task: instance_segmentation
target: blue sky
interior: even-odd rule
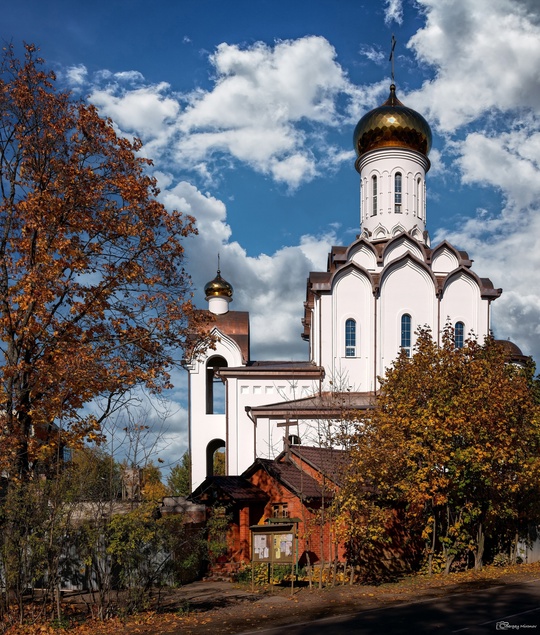
[[[142,0],[78,2],[59,0],[23,0],[3,7],[0,34],[4,41],[35,43],[63,86],[98,106],[102,114],[111,117],[122,134],[142,137],[145,154],[153,159],[164,203],[195,215],[201,234],[187,243],[187,256],[199,306],[206,306],[200,290],[214,275],[219,251],[223,276],[236,288],[232,309],[251,311],[254,358],[305,358],[308,349],[299,337],[307,272],[324,269],[330,244],[349,244],[359,229],[359,179],[353,164],[352,133],[360,115],[385,100],[390,82],[389,47],[392,32],[397,37],[396,80],[400,99],[423,114],[433,127],[434,139],[428,183],[428,225],[433,245],[445,238],[471,255],[474,271],[505,291],[492,308],[495,337],[511,339],[540,362],[540,213],[540,7],[536,0],[310,0],[228,0]],[[171,398],[173,439],[165,453],[173,457],[185,446],[185,376],[179,371]]]

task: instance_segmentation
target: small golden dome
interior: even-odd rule
[[[232,285],[222,278],[221,275],[220,270],[218,269],[216,277],[205,285],[204,289],[206,297],[206,300],[208,300],[212,297],[225,297],[232,298],[233,293],[233,289]]]
[[[431,148],[432,138],[431,128],[422,115],[402,104],[396,97],[396,86],[391,84],[389,97],[382,105],[366,113],[360,120],[355,129],[353,137],[355,150],[358,158],[370,150],[386,147],[403,147],[417,151],[427,156]]]

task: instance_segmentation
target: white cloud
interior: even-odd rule
[[[123,134],[140,136],[145,143],[144,153],[152,158],[176,163],[203,176],[207,183],[212,183],[220,170],[240,162],[292,189],[316,177],[321,169],[338,168],[344,156],[327,142],[326,134],[344,123],[353,124],[366,108],[374,106],[380,98],[382,84],[358,88],[352,85],[336,59],[336,50],[322,37],[309,36],[295,40],[280,41],[273,46],[258,42],[246,48],[222,43],[208,59],[214,69],[213,84],[209,90],[198,89],[185,95],[175,94],[167,83],[145,85],[143,77],[136,70],[113,74],[108,71],[96,72],[90,98],[104,115],[110,116]]]
[[[271,164],[271,172],[275,181],[284,183],[293,188],[298,187],[303,181],[312,179],[317,174],[315,162],[308,154],[302,154],[298,153],[281,160],[272,159]]]
[[[224,203],[209,194],[203,194],[193,185],[182,180],[172,188],[162,191],[160,197],[165,206],[170,210],[175,209],[183,213],[195,216],[197,221],[197,227],[204,240],[212,242],[216,248],[215,255],[219,250],[219,245],[225,244],[231,236],[231,230],[226,221],[226,208]],[[164,180],[162,176],[159,182],[162,188]]]
[[[310,270],[318,270],[325,267],[327,252],[336,238],[333,229],[319,236],[309,235],[302,236],[298,245],[285,247],[271,255],[263,254],[253,258],[236,242],[231,240],[231,230],[228,224],[225,204],[208,193],[203,193],[190,183],[180,182],[173,185],[169,177],[160,176],[159,182],[162,188],[168,183],[168,187],[162,191],[161,198],[168,209],[176,209],[196,216],[199,235],[185,242],[187,263],[197,289],[196,300],[198,306],[205,307],[206,303],[202,291],[205,284],[215,276],[217,265],[217,253],[221,255],[221,268],[223,277],[232,283],[235,291],[231,310],[246,310],[250,312],[251,320],[252,347],[254,358],[271,358],[292,359],[305,358],[307,354],[306,344],[300,339],[302,311],[302,302],[305,292],[305,280]]]
[[[66,77],[69,84],[74,88],[82,86],[87,80],[88,73],[87,68],[82,64],[69,67],[65,72]]]
[[[540,66],[540,4],[508,0],[419,0],[425,11],[426,25],[410,39],[408,45],[416,54],[419,61],[434,68],[436,75],[434,80],[426,82],[420,91],[409,96],[408,103],[426,113],[431,120],[436,119],[443,130],[450,131],[474,120],[490,110],[505,111],[525,107],[539,112],[540,96],[539,70]]]
[[[403,21],[403,13],[402,0],[386,0],[385,19],[385,23],[388,25],[394,21],[401,25]]]
[[[522,209],[529,207],[538,200],[540,193],[540,131],[520,130],[493,136],[487,136],[479,132],[470,133],[460,147],[460,156],[457,161],[462,173],[463,182],[473,184],[488,185],[501,190],[512,206]]]
[[[118,72],[113,75],[116,80],[130,83],[134,83],[144,81],[144,76],[138,71],[125,71],[121,72]]]
[[[373,46],[367,45],[363,45],[360,49],[360,54],[367,58],[369,61],[373,62],[378,65],[382,65],[386,63],[387,59],[387,55],[379,49],[374,48]]]
[[[162,136],[168,124],[175,119],[178,114],[179,108],[177,101],[163,94],[170,86],[164,82],[157,85],[118,93],[118,87],[115,85],[102,89],[95,88],[88,99],[94,104],[105,114],[111,117],[123,131],[135,131],[144,139],[151,141]]]
[[[293,188],[317,175],[316,162],[306,151],[308,134],[301,124],[336,126],[344,119],[335,106],[340,93],[351,97],[356,94],[336,60],[336,51],[323,37],[307,37],[296,40],[278,42],[273,48],[260,42],[246,49],[235,45],[221,44],[210,58],[216,72],[214,88],[209,91],[196,90],[188,96],[188,106],[179,119],[179,125],[184,134],[177,147],[178,159],[198,160],[215,152],[228,153],[233,157],[252,166],[256,170],[270,175]]]
[[[537,272],[540,267],[540,212],[538,205],[540,185],[540,5],[536,2],[507,0],[418,0],[425,12],[426,24],[410,40],[408,45],[416,54],[420,62],[433,68],[435,76],[418,90],[405,97],[405,102],[423,113],[434,127],[444,132],[447,143],[444,159],[454,162],[446,168],[439,162],[439,172],[457,168],[463,184],[498,189],[503,197],[500,211],[478,209],[474,218],[466,218],[474,210],[465,210],[459,226],[435,232],[434,242],[446,237],[458,247],[466,249],[474,260],[473,268],[479,275],[490,278],[495,286],[503,288],[503,296],[493,304],[493,324],[496,336],[513,340],[527,353],[540,360],[540,295],[538,291]]]

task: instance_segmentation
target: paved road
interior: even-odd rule
[[[341,635],[350,633],[356,635],[409,635],[439,633],[451,634],[460,633],[467,635],[481,635],[498,632],[540,633],[540,580],[533,580],[525,583],[493,587],[479,591],[450,595],[443,598],[424,600],[388,607],[277,628],[259,630],[246,632],[241,635]]]

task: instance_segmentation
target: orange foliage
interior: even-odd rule
[[[24,477],[51,459],[64,445],[74,446],[86,439],[100,440],[100,421],[81,413],[81,408],[98,395],[117,395],[140,383],[157,392],[169,385],[168,368],[205,329],[206,313],[192,310],[189,276],[183,267],[183,239],[196,232],[193,218],[167,209],[156,200],[156,180],[146,173],[151,161],[138,156],[142,142],[118,137],[110,120],[100,118],[94,106],[73,101],[68,93],[56,91],[54,74],[43,69],[34,46],[27,46],[24,60],[17,60],[12,47],[6,47],[0,65],[0,168],[2,176],[0,207],[0,336],[2,352],[0,471]]]

